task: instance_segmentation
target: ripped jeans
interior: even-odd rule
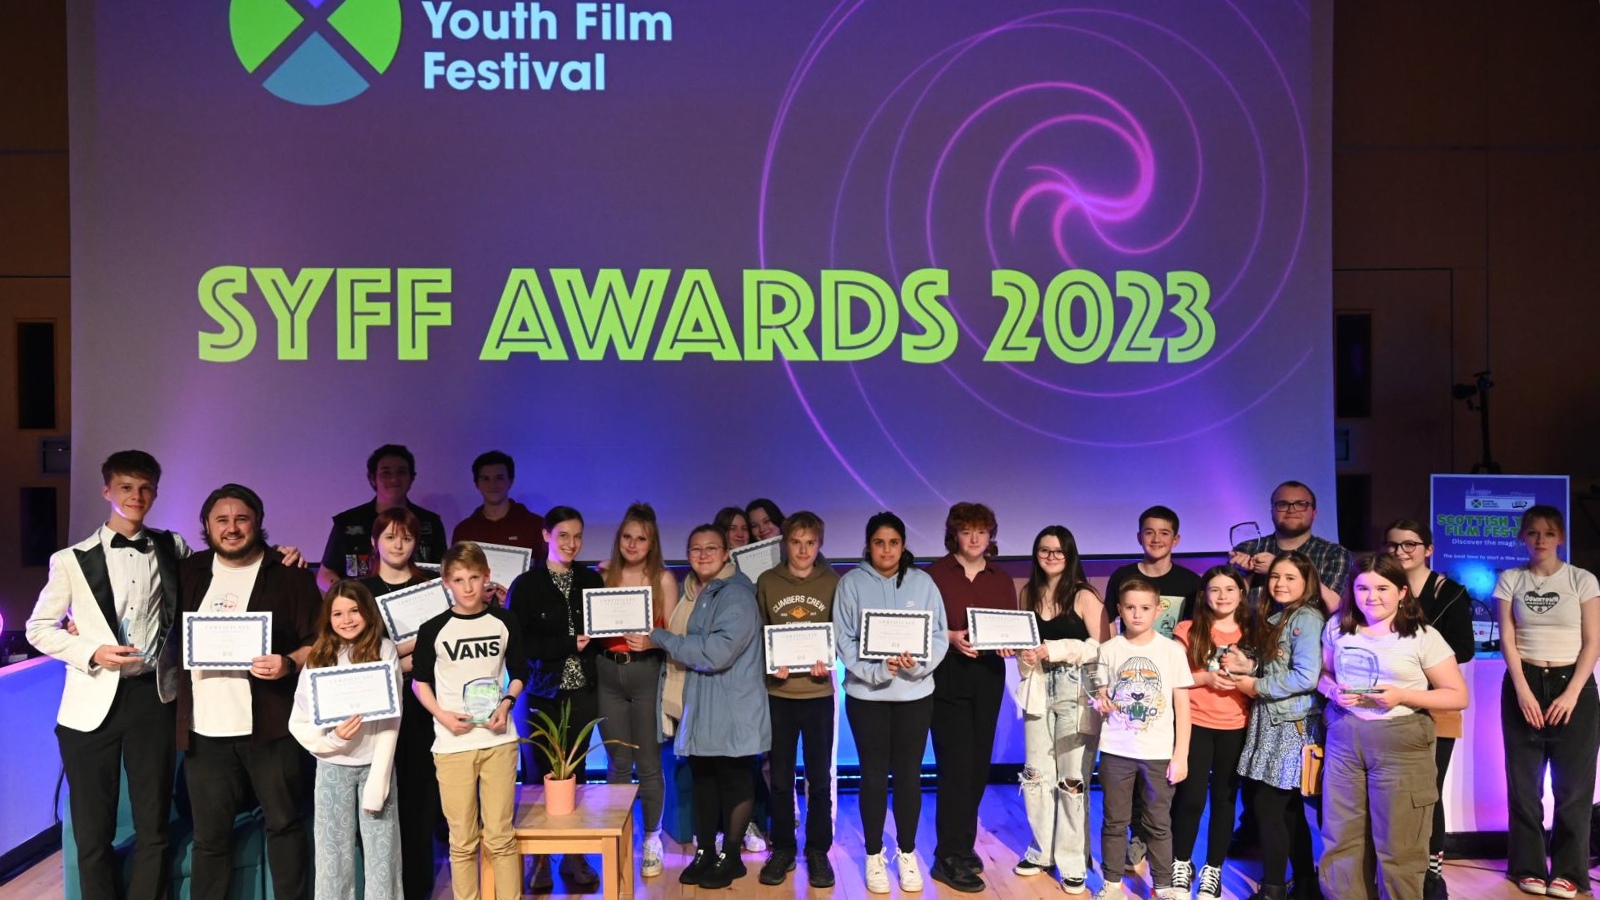
[[[1080,731],[1080,709],[1086,722],[1097,722],[1097,717],[1088,704],[1076,677],[1076,667],[1061,666],[1047,673],[1048,703],[1044,716],[1024,718],[1025,764],[1020,779],[1026,813],[1033,835],[1024,859],[1041,866],[1057,865],[1060,878],[1085,878],[1089,859],[1088,790],[1098,742],[1098,731]]]

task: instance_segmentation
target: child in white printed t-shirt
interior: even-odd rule
[[[1117,601],[1123,632],[1100,646],[1099,664],[1105,677],[1105,686],[1093,700],[1104,717],[1100,740],[1100,779],[1103,795],[1102,872],[1122,872],[1135,789],[1144,797],[1142,825],[1156,898],[1187,897],[1187,891],[1175,891],[1171,884],[1172,850],[1170,812],[1175,784],[1186,777],[1190,732],[1188,687],[1194,682],[1181,644],[1153,630],[1160,607],[1159,589],[1142,577],[1130,577],[1121,584]],[[1108,878],[1096,900],[1120,900],[1126,896],[1119,879]]]

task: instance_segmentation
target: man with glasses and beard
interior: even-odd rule
[[[185,753],[185,769],[194,820],[193,897],[197,900],[221,900],[230,894],[233,822],[249,786],[264,811],[268,860],[278,900],[304,897],[308,880],[308,843],[303,824],[306,796],[303,751],[287,729],[299,671],[316,633],[315,621],[321,600],[313,575],[305,570],[286,566],[266,542],[261,499],[252,489],[229,483],[210,493],[200,512],[208,550],[192,555],[180,565],[181,610],[208,613],[271,612],[270,653],[254,658],[248,671],[190,671],[178,684],[177,747]],[[180,627],[179,640],[168,643],[181,661],[187,636]]]
[[[1350,570],[1350,554],[1344,547],[1311,534],[1317,511],[1316,497],[1309,487],[1299,481],[1286,481],[1275,489],[1270,500],[1274,532],[1270,535],[1242,542],[1234,547],[1230,555],[1230,563],[1251,578],[1250,598],[1253,605],[1259,601],[1272,561],[1280,553],[1296,549],[1307,555],[1314,564],[1321,583],[1321,594],[1326,611],[1330,615],[1339,608]]]

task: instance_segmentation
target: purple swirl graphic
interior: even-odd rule
[[[895,13],[870,0],[847,0],[834,8],[808,43],[778,104],[762,171],[758,211],[759,256],[762,266],[865,269],[902,278],[924,267],[950,271],[947,305],[961,337],[956,353],[939,364],[951,416],[1000,434],[1033,455],[1184,445],[1237,428],[1296,390],[1313,355],[1308,347],[1276,346],[1317,286],[1301,255],[1311,210],[1311,162],[1302,115],[1310,90],[1306,9],[1220,1],[1139,6],[1043,5],[1021,16],[967,5],[950,14],[945,39],[884,54],[875,40]],[[1210,283],[1216,346],[1194,362],[1067,364],[1040,343],[1033,362],[985,362],[1006,307],[990,294],[989,273],[1000,268],[1028,274],[1041,290],[1061,270],[1087,268],[1114,285],[1116,271],[1196,271]],[[948,465],[928,443],[928,424],[907,417],[893,381],[873,376],[896,359],[819,367],[784,366],[796,398],[828,450],[875,503],[921,497],[947,504]],[[845,72],[859,79],[858,103],[827,106],[820,87]],[[1159,340],[1179,335],[1183,324],[1168,314],[1153,327]]]

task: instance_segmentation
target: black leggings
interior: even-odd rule
[[[1196,725],[1191,728],[1187,778],[1176,786],[1172,816],[1173,852],[1176,860],[1191,860],[1200,822],[1209,797],[1211,813],[1207,834],[1206,865],[1221,867],[1230,846],[1239,780],[1236,770],[1243,750],[1246,729],[1217,730]]]
[[[1311,837],[1306,815],[1306,805],[1298,790],[1285,790],[1260,782],[1256,787],[1254,800],[1262,852],[1262,885],[1285,885],[1288,864],[1292,860],[1297,879],[1315,880]]]
[[[1443,789],[1456,738],[1436,738],[1435,758],[1437,773],[1437,785],[1440,797],[1439,801],[1435,804],[1432,833],[1429,844],[1429,854],[1434,855],[1443,853],[1446,828],[1443,797]]]
[[[754,797],[754,787],[751,774],[755,759],[754,755],[738,757],[710,756],[689,756],[688,761],[693,780],[696,843],[699,849],[714,855],[716,848],[716,835],[720,830],[725,836],[724,852],[738,855],[742,838],[751,819]]]
[[[911,701],[870,701],[846,695],[846,712],[857,746],[860,770],[859,806],[866,854],[873,855],[883,852],[883,827],[888,810],[890,774],[894,779],[894,813],[898,850],[903,853],[913,852],[921,806],[921,766],[933,715],[934,703],[932,695]]]

